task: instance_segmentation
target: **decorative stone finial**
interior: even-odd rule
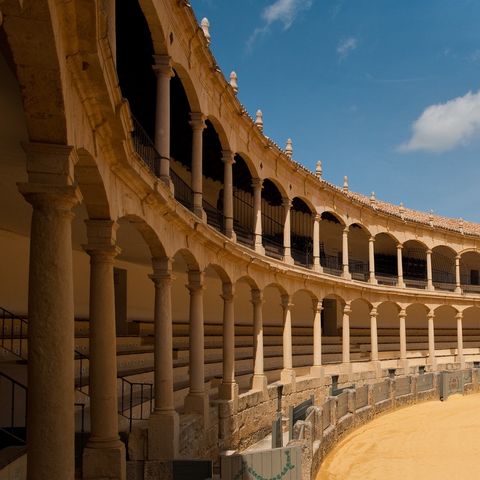
[[[460,232],[463,234],[464,232],[464,222],[463,218],[460,218],[459,223]]]
[[[400,201],[399,212],[402,219],[404,218],[405,209],[402,201],[401,203]]]
[[[236,95],[238,92],[238,84],[237,79],[238,79],[237,75],[235,71],[232,71],[230,75],[230,84]]]
[[[288,157],[291,158],[292,158],[293,152],[293,144],[291,138],[288,138],[286,144],[285,152]]]
[[[433,209],[431,209],[429,213],[429,222],[430,226],[433,226],[434,215],[433,214]]]
[[[255,123],[257,127],[258,127],[260,131],[263,131],[263,114],[261,110],[259,109],[258,111],[257,109]]]
[[[316,164],[316,169],[315,173],[317,178],[320,179],[322,179],[323,172],[322,165],[322,161],[318,160]]]
[[[210,24],[208,19],[205,16],[201,21],[201,27],[205,36],[208,45],[209,43],[210,45],[211,37],[209,31]]]
[[[348,176],[344,176],[343,189],[344,192],[348,192],[349,191]]]
[[[376,198],[375,193],[373,190],[370,197],[370,204],[373,206],[375,206],[376,202]]]

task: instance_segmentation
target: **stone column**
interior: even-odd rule
[[[314,316],[313,325],[313,365],[310,370],[310,375],[315,377],[324,378],[324,369],[322,365],[322,340],[321,317],[321,313],[323,309],[322,302],[315,299],[313,302],[313,312]]]
[[[459,312],[456,314],[457,326],[457,355],[458,361],[460,364],[462,369],[465,367],[465,363],[463,351],[463,312]]]
[[[292,336],[291,313],[291,307],[294,305],[290,303],[290,297],[287,293],[281,296],[281,303],[283,311],[283,369],[281,373],[281,382],[285,384],[295,383],[295,371],[293,370],[292,351]]]
[[[458,293],[462,293],[461,282],[460,265],[460,261],[461,257],[462,256],[458,255],[455,258],[455,292]]]
[[[222,298],[224,302],[223,321],[223,376],[222,383],[219,388],[219,398],[226,400],[233,400],[238,397],[238,385],[235,381],[235,335],[234,312],[234,296],[232,284],[224,282]]]
[[[192,128],[192,168],[191,173],[192,179],[193,201],[192,210],[196,215],[205,220],[206,216],[203,207],[203,131],[206,127],[205,120],[205,116],[201,113],[195,112],[197,113],[190,113],[190,124]]]
[[[429,248],[426,252],[426,259],[427,279],[427,290],[431,291],[435,290],[433,285],[432,266],[432,252]]]
[[[253,288],[252,293],[253,314],[254,330],[254,336],[253,340],[254,346],[254,373],[252,381],[252,390],[260,390],[266,393],[267,391],[267,378],[264,372],[264,353],[263,330],[263,323],[262,310],[264,301],[262,291]]]
[[[153,258],[153,273],[150,277],[154,283],[155,291],[154,320],[154,378],[155,408],[148,421],[148,460],[167,461],[178,457],[179,449],[179,418],[174,404],[173,365],[172,353],[173,347],[171,290],[172,276],[172,263],[170,259],[161,259]]]
[[[261,194],[263,186],[263,179],[259,178],[252,178],[253,198],[253,228],[255,236],[255,251],[264,255],[265,251],[262,241],[262,223],[261,200]]]
[[[223,203],[224,227],[225,235],[230,238],[234,238],[233,218],[234,214],[233,209],[233,174],[234,154],[230,151],[224,150],[222,153],[222,160],[224,164],[224,192]]]
[[[375,237],[373,237],[373,236],[369,238],[369,282],[372,284],[377,284],[377,281],[375,275],[375,257],[374,253]]]
[[[370,312],[370,319],[371,341],[371,362],[379,362],[378,349],[378,340],[377,321],[377,317],[378,313],[376,308],[374,306]]]
[[[342,361],[345,365],[350,363],[350,317],[351,311],[350,302],[347,302],[344,307],[343,313],[342,336]]]
[[[351,275],[349,271],[349,252],[348,239],[349,227],[345,227],[343,230],[342,241],[342,263],[343,271],[342,276],[346,279],[351,279]]]
[[[40,144],[23,145],[27,155],[27,165],[29,183],[18,184],[19,190],[33,209],[31,218],[28,293],[29,340],[27,417],[28,421],[27,444],[28,448],[27,465],[29,480],[59,479],[74,480],[74,362],[73,358],[74,342],[74,316],[71,225],[73,217],[73,207],[82,199],[78,189],[72,186],[74,149],[67,146]],[[53,174],[57,166],[59,172]]]
[[[119,437],[118,430],[117,367],[114,279],[113,269],[114,259],[120,251],[116,244],[116,231],[119,225],[109,220],[86,220],[88,244],[84,248],[90,257],[90,332],[89,361],[90,413],[91,431],[89,440],[83,454],[83,474],[85,479],[98,479],[103,478],[126,479],[126,467],[125,448]]]
[[[407,315],[405,309],[401,309],[398,315],[399,317],[399,321],[400,343],[400,362],[402,366],[405,370],[405,374],[408,374],[407,346],[406,341],[406,317]]]
[[[434,311],[429,311],[427,315],[428,323],[428,333],[429,353],[428,364],[430,364],[435,371],[436,368],[435,348],[434,329],[434,319],[435,315]]]
[[[293,264],[293,259],[291,255],[291,207],[292,203],[288,198],[284,198],[282,203],[284,210],[285,217],[284,228],[284,260],[286,263]]]
[[[403,278],[403,268],[402,255],[403,245],[398,243],[397,248],[397,268],[398,274],[397,287],[404,288],[405,288],[405,284]]]
[[[321,215],[315,214],[314,218],[313,231],[313,267],[315,271],[320,272],[323,270],[320,264],[320,227]]]
[[[155,71],[157,80],[156,97],[155,132],[155,147],[160,156],[160,161],[159,170],[157,174],[167,185],[171,186],[170,172],[169,174],[170,164],[170,80],[174,75],[171,63],[171,58],[167,55],[154,55],[154,61],[153,70]]]
[[[190,329],[189,336],[190,342],[189,346],[190,352],[189,358],[190,380],[190,387],[189,392],[185,400],[185,411],[189,413],[197,413],[203,416],[206,425],[208,421],[209,397],[205,390],[204,357],[204,331],[203,308],[203,291],[204,289],[203,272],[190,270],[188,274],[189,278],[189,283],[187,287],[190,293]]]

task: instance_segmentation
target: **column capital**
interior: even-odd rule
[[[407,314],[405,309],[401,309],[398,314],[398,317],[401,318],[406,318]]]
[[[171,77],[175,76],[172,66],[172,60],[170,56],[166,55],[153,55],[154,63],[152,67],[157,76],[163,76],[171,78]]]
[[[112,259],[120,253],[121,249],[116,244],[116,232],[119,226],[115,221],[109,220],[86,220],[87,234],[88,243],[82,248],[91,256],[96,256],[111,257]]]
[[[206,128],[205,118],[206,120],[206,118],[204,114],[200,112],[191,112],[190,115],[190,119],[189,123],[194,131],[197,130],[202,130]]]
[[[374,317],[378,316],[378,311],[376,307],[372,307],[372,309],[370,311],[370,317]]]
[[[152,258],[152,265],[153,273],[148,276],[153,281],[155,285],[159,285],[161,281],[162,282],[171,281],[175,278],[172,273],[172,260],[169,258]]]
[[[321,220],[321,214],[317,213],[315,213],[314,216],[314,221],[316,222],[320,222]]]
[[[457,319],[458,320],[462,320],[463,318],[463,312],[461,311],[459,312],[455,315],[456,320]]]
[[[235,162],[234,157],[235,156],[234,152],[233,152],[229,150],[222,150],[222,162],[225,164],[232,164],[232,166]]]
[[[403,244],[399,243],[399,245],[398,243],[396,247],[397,249],[398,250],[402,250],[403,248]]]
[[[257,188],[262,189],[263,187],[263,179],[258,177],[254,177],[256,178],[252,178],[251,184],[252,186],[252,188],[257,189]]]
[[[432,310],[430,310],[427,314],[427,319],[434,319],[435,317],[435,312]]]
[[[234,288],[232,284],[230,283],[223,283],[222,288],[222,293],[221,298],[226,302],[232,302],[234,298]]]
[[[369,238],[369,242],[372,243],[376,242],[375,241],[375,237],[374,236],[370,236]]]
[[[343,312],[344,314],[349,315],[350,315],[352,311],[351,307],[350,302],[347,302],[344,307]]]
[[[348,234],[349,232],[349,226],[347,225],[348,226],[344,226],[343,230],[343,234]]]
[[[461,254],[460,256],[459,254],[455,256],[455,260],[456,260],[460,261],[461,259]]]
[[[426,252],[427,255],[431,255],[432,254],[432,250],[431,249],[427,249]]]
[[[265,303],[264,302],[264,298],[263,293],[261,290],[257,289],[252,289],[251,294],[251,298],[252,296],[251,302],[253,305],[257,305]]]
[[[51,211],[55,211],[73,217],[72,209],[83,199],[79,188],[72,185],[49,185],[38,183],[28,183],[18,183],[17,186],[19,191],[24,197],[27,202],[31,204],[34,208]]]
[[[290,209],[292,205],[292,200],[291,200],[287,197],[282,197],[282,206],[287,209]]]
[[[313,310],[315,314],[320,312],[323,311],[323,304],[321,300],[313,299],[312,300],[312,304]]]
[[[282,294],[281,297],[281,305],[283,309],[287,309],[292,307],[293,305],[293,303],[291,303],[291,298],[289,294]]]
[[[191,294],[197,292],[202,291],[204,288],[204,273],[203,271],[195,270],[190,270],[188,273],[188,282],[187,288],[190,292]]]

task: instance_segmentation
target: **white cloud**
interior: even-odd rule
[[[357,48],[358,43],[357,39],[353,37],[350,37],[343,40],[338,44],[337,49],[337,53],[339,56],[340,60],[342,60],[346,58],[351,52]]]
[[[480,91],[476,93],[469,92],[464,96],[455,98],[445,103],[432,105],[426,108],[417,120],[412,125],[413,134],[410,140],[399,147],[399,151],[406,152],[422,150],[433,152],[443,152],[468,143],[475,137],[480,135]]]
[[[264,21],[264,25],[255,29],[254,31],[247,41],[247,49],[250,50],[258,37],[268,32],[271,25],[277,22],[283,24],[284,31],[285,30],[289,29],[300,12],[307,10],[313,5],[313,0],[277,0],[263,9],[261,16]]]

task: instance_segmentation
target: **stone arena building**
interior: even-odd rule
[[[170,478],[167,473],[176,459],[210,459],[217,466],[221,452],[245,450],[269,434],[279,402],[284,410],[314,395],[315,404],[322,405],[331,386],[364,385],[387,378],[469,367],[480,360],[480,225],[395,206],[349,190],[347,178],[341,188],[323,180],[321,162],[313,174],[296,161],[291,140],[284,149],[263,134],[263,117],[260,110],[253,119],[239,101],[236,74],[223,76],[209,48],[208,21],[199,22],[186,0],[108,0],[90,1],[3,0],[0,4],[0,318],[2,449],[11,437],[23,456],[13,458],[30,480],[121,479],[130,478]]]

